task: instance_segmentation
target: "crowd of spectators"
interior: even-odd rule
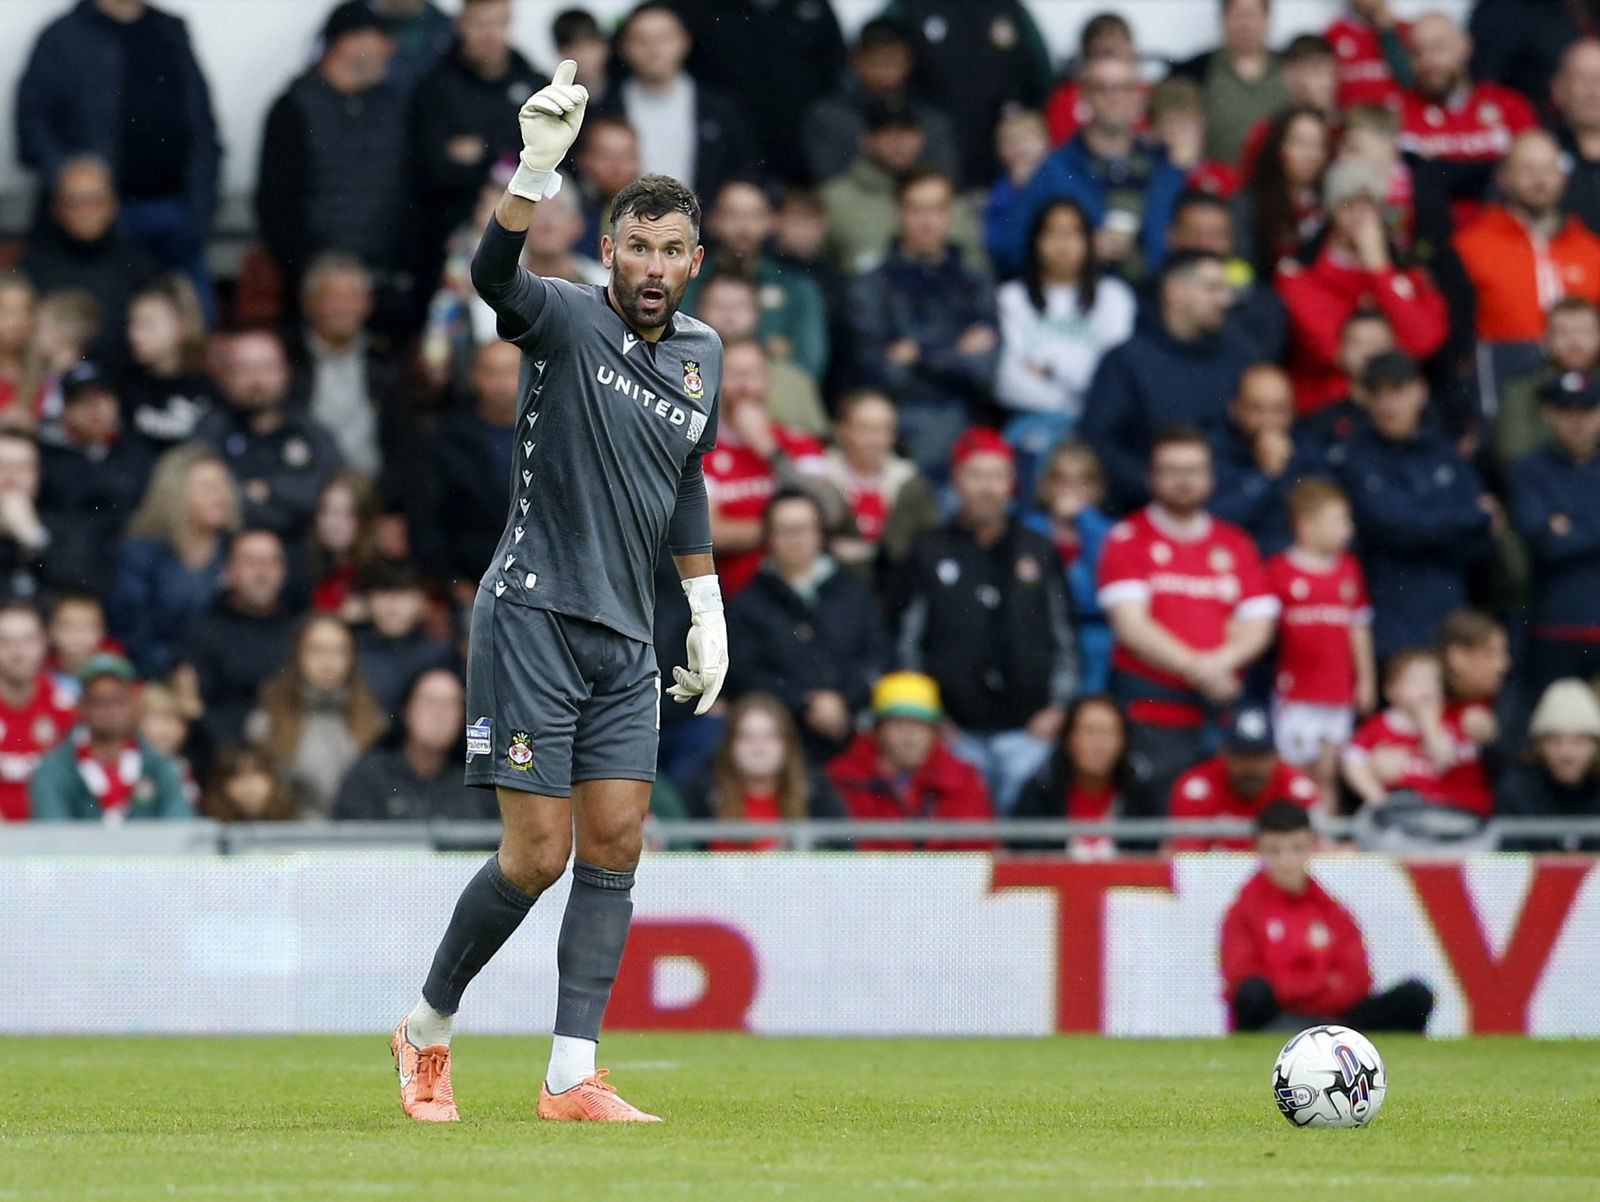
[[[1332,27],[1269,41],[1270,0],[1214,0],[1217,45],[1181,62],[1145,56],[1122,15],[1093,16],[1071,61],[1054,64],[1022,0],[895,0],[847,41],[827,0],[644,0],[611,29],[580,8],[560,13],[551,34],[592,98],[562,193],[536,208],[524,262],[538,273],[603,285],[597,252],[613,195],[643,171],[691,180],[705,204],[706,261],[684,300],[725,342],[720,431],[704,466],[733,649],[726,697],[706,718],[664,707],[657,814],[722,818],[1257,817],[1274,802],[1358,818],[1425,843],[1500,814],[1600,816],[1600,353],[1600,35],[1576,5],[1477,0],[1465,27],[1436,11],[1402,22],[1386,0],[1352,0]],[[39,183],[36,221],[0,276],[0,818],[493,818],[494,797],[462,788],[464,622],[505,516],[521,365],[469,283],[471,253],[518,148],[517,107],[548,78],[510,43],[512,0],[346,0],[325,17],[314,58],[271,104],[258,145],[257,247],[234,278],[212,278],[205,254],[222,153],[205,78],[182,21],[140,0],[80,0],[40,34],[14,92],[19,155]],[[688,614],[666,586],[656,622],[663,661],[677,655]],[[1096,859],[1118,847],[1093,835],[1066,849]]]

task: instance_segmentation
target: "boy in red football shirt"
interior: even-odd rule
[[[1411,794],[1430,804],[1457,807],[1489,818],[1494,805],[1479,756],[1479,744],[1463,726],[1461,714],[1445,706],[1441,658],[1431,649],[1414,649],[1394,655],[1385,667],[1384,686],[1389,706],[1362,725],[1342,754],[1343,778],[1367,805],[1379,806],[1398,793]]]
[[[1225,917],[1221,932],[1220,961],[1233,1029],[1244,1031],[1267,1029],[1297,1030],[1319,1022],[1337,1022],[1365,1031],[1424,1031],[1435,1001],[1431,988],[1411,979],[1380,994],[1371,994],[1372,978],[1361,931],[1348,911],[1310,876],[1308,865],[1316,843],[1307,811],[1291,803],[1277,801],[1263,810],[1256,825],[1256,844],[1263,868],[1246,882]]]
[[[1338,754],[1353,732],[1355,713],[1370,713],[1376,706],[1376,673],[1371,627],[1372,613],[1361,568],[1348,549],[1354,530],[1348,500],[1338,486],[1314,476],[1298,483],[1288,497],[1295,544],[1266,563],[1267,581],[1280,606],[1273,713],[1279,752],[1284,761],[1307,770],[1330,806],[1336,797]]]

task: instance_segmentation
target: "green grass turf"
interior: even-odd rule
[[[1296,1199],[1600,1200],[1600,1042],[1378,1040],[1390,1073],[1390,1095],[1373,1127],[1357,1131],[1293,1130],[1269,1098],[1270,1069],[1281,1037],[1139,1042],[1077,1038],[979,1041],[767,1040],[736,1036],[607,1036],[602,1054],[627,1098],[668,1118],[664,1126],[541,1124],[531,1117],[547,1040],[462,1036],[453,1076],[466,1121],[455,1125],[412,1124],[400,1114],[384,1036],[263,1039],[8,1039],[0,1087],[0,1200],[23,1199],[562,1199],[1056,1199],[1071,1198]]]

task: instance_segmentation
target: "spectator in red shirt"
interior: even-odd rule
[[[1205,760],[1182,775],[1173,786],[1169,812],[1173,819],[1255,819],[1272,803],[1287,801],[1302,808],[1311,808],[1318,799],[1317,786],[1306,774],[1279,759],[1270,718],[1263,708],[1249,707],[1233,712],[1225,722],[1220,753]],[[1168,840],[1167,851],[1249,850],[1250,838],[1185,835]]]
[[[1234,1030],[1297,1030],[1319,1022],[1337,1022],[1364,1031],[1424,1031],[1434,1005],[1433,991],[1420,981],[1408,980],[1376,996],[1362,934],[1349,912],[1311,877],[1308,867],[1315,843],[1307,811],[1288,802],[1268,805],[1257,821],[1256,846],[1264,865],[1243,887],[1224,919],[1219,950],[1225,993]]]
[[[1083,694],[1068,707],[1062,736],[1048,763],[1025,785],[1010,819],[1065,819],[1088,822],[1110,820],[1122,814],[1125,796],[1133,778],[1126,720],[1113,698],[1102,694]],[[1110,835],[1074,835],[1065,846],[1071,860],[1096,861],[1113,858],[1117,849]],[[1060,843],[1010,842],[1013,848],[1060,850]]]
[[[852,819],[867,821],[882,820],[989,821],[995,816],[981,773],[952,753],[939,733],[943,715],[937,683],[930,677],[914,672],[889,673],[877,683],[873,695],[874,730],[858,735],[851,747],[828,765],[827,774]],[[891,843],[860,842],[861,849],[902,850],[914,847],[910,842]],[[988,843],[924,843],[927,848],[988,847]]]
[[[1462,725],[1460,713],[1446,708],[1441,660],[1433,650],[1416,649],[1397,653],[1387,664],[1383,682],[1389,706],[1362,725],[1342,754],[1342,768],[1345,781],[1365,805],[1376,807],[1401,799],[1466,810],[1488,818],[1494,806],[1479,759],[1477,743]]]
[[[44,755],[63,739],[78,719],[70,695],[53,683],[45,669],[47,650],[45,627],[37,611],[25,603],[13,602],[0,606],[0,821],[20,821],[30,818],[28,785]]]
[[[846,816],[837,794],[825,779],[808,768],[795,723],[786,706],[770,693],[748,692],[730,706],[720,742],[704,777],[686,786],[685,792],[694,816],[728,822],[772,823],[813,819],[840,819]],[[774,838],[742,842],[713,842],[709,850],[773,850],[782,844]]]
[[[1326,236],[1310,242],[1297,258],[1285,260],[1279,267],[1276,286],[1289,312],[1292,335],[1288,366],[1295,383],[1299,414],[1310,415],[1347,394],[1351,384],[1337,362],[1340,334],[1345,321],[1361,308],[1377,308],[1389,319],[1398,347],[1416,359],[1427,359],[1443,346],[1450,332],[1446,301],[1424,269],[1398,265],[1379,208],[1390,186],[1370,164],[1345,158],[1328,170],[1324,183],[1324,199],[1329,219]]]
[[[350,624],[365,621],[369,612],[365,597],[358,591],[357,579],[379,559],[378,530],[382,508],[371,478],[358,468],[344,467],[334,473],[320,491],[306,545],[304,567],[311,590],[311,607],[319,612],[334,614]]]
[[[1498,83],[1472,80],[1467,70],[1472,51],[1472,39],[1445,14],[1435,11],[1420,17],[1410,29],[1409,42],[1415,86],[1405,91],[1401,101],[1402,149],[1417,162],[1418,218],[1432,227],[1420,233],[1425,241],[1438,242],[1474,218],[1492,181],[1496,165],[1508,153],[1514,136],[1539,127],[1538,117],[1524,96]]]
[[[1281,604],[1273,701],[1278,750],[1287,762],[1310,771],[1327,803],[1336,798],[1338,751],[1352,735],[1356,713],[1369,714],[1376,706],[1376,671],[1371,628],[1372,612],[1359,562],[1348,550],[1355,530],[1347,497],[1336,485],[1314,476],[1298,483],[1288,497],[1295,541],[1291,548],[1267,561],[1267,581]]]
[[[1263,653],[1271,641],[1278,605],[1268,590],[1255,547],[1242,529],[1214,518],[1204,509],[1213,487],[1210,445],[1198,431],[1179,429],[1160,435],[1152,452],[1149,481],[1153,502],[1112,529],[1101,558],[1098,598],[1114,629],[1113,690],[1130,720],[1132,749],[1147,774],[1129,798],[1129,816],[1158,816],[1164,812],[1173,780],[1202,756],[1215,707],[1226,706],[1240,697],[1240,671]]]
[[[1387,0],[1350,0],[1348,11],[1327,30],[1325,36],[1333,49],[1338,67],[1338,107],[1345,109],[1360,105],[1388,105],[1399,102],[1402,87],[1410,85],[1412,74],[1405,43],[1411,23],[1396,20]]]

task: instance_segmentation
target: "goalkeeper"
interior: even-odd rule
[[[537,277],[518,265],[534,204],[557,194],[562,182],[556,170],[578,133],[588,99],[569,59],[519,113],[524,146],[519,167],[483,235],[472,268],[473,285],[497,314],[499,334],[525,353],[505,532],[480,584],[470,623],[466,783],[496,790],[504,828],[501,845],[461,893],[414,1009],[395,1031],[392,1044],[405,1113],[426,1122],[458,1120],[450,1080],[450,1030],[464,990],[576,855],[556,953],[559,981],[552,1052],[538,1101],[538,1117],[557,1120],[660,1121],[623,1101],[594,1064],[600,1027],[630,927],[634,877],[657,759],[661,690],[653,645],[653,572],[664,540],[673,553],[692,615],[685,667],[676,668],[669,695],[705,714],[718,696],[729,662],[701,462],[715,442],[722,361],[721,341],[707,325],[677,312],[685,287],[701,266],[700,209],[692,190],[665,175],[644,176],[618,193],[599,249],[611,281],[602,288]]]

